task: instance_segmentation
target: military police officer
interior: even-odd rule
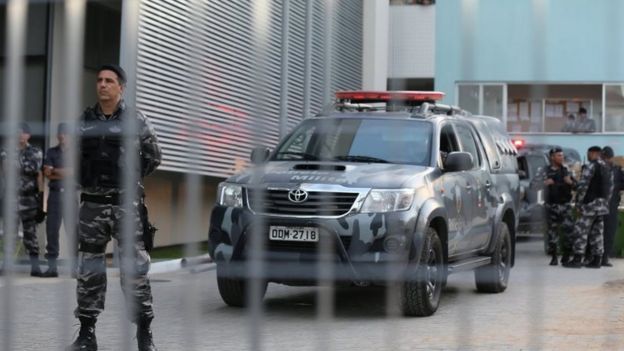
[[[577,187],[576,200],[576,205],[579,210],[580,215],[575,225],[573,237],[574,239],[574,258],[568,263],[563,265],[566,267],[579,268],[583,265],[582,261],[589,241],[589,243],[592,260],[585,266],[591,268],[600,268],[604,249],[603,246],[603,235],[604,225],[603,216],[608,214],[608,203],[612,186],[611,174],[607,168],[605,162],[600,158],[601,148],[598,146],[593,146],[588,149],[587,156],[590,163],[584,167]]]
[[[142,178],[154,171],[161,161],[161,151],[154,131],[148,119],[138,111],[131,116],[122,98],[126,80],[125,72],[118,65],[104,65],[98,71],[96,88],[98,103],[81,115],[79,135],[80,149],[80,181],[82,189],[79,217],[79,267],[77,277],[77,294],[78,306],[74,312],[81,324],[79,335],[71,346],[70,350],[96,350],[95,324],[98,316],[103,310],[106,290],[105,249],[110,237],[123,241],[120,230],[124,217],[130,215],[135,217],[136,228],[131,253],[124,252],[125,245],[121,244],[121,284],[129,306],[133,312],[132,321],[137,324],[137,341],[140,351],[155,350],[150,326],[153,316],[151,287],[147,275],[151,263],[142,238],[142,224],[138,214],[139,193],[133,205],[133,213],[129,215],[121,202],[124,191],[121,178],[125,152],[123,141],[124,119],[133,118],[138,124],[138,134],[136,138],[139,164],[125,166],[127,170],[135,171],[139,187],[143,187]],[[134,262],[123,262],[131,256]],[[127,267],[133,267],[129,272]]]
[[[618,207],[621,199],[620,192],[624,190],[624,173],[621,167],[614,163],[614,152],[612,148],[606,145],[602,150],[602,157],[606,164],[612,174],[613,180],[613,191],[611,191],[611,197],[609,201],[609,213],[604,218],[604,250],[602,262],[602,266],[612,267],[612,265],[609,261],[609,256],[613,249],[615,234],[618,224]]]
[[[22,122],[19,127],[20,131],[18,150],[19,180],[17,209],[18,217],[22,224],[23,234],[23,244],[30,257],[31,270],[29,275],[37,277],[41,276],[42,274],[39,264],[39,248],[36,233],[36,224],[43,221],[43,179],[41,170],[42,164],[42,153],[40,149],[30,144],[29,142],[31,135],[30,127],[26,122]],[[6,152],[2,151],[0,155],[3,165],[3,170],[8,171],[6,165]],[[17,228],[6,228],[5,226],[4,231],[5,235],[17,232]]]
[[[548,252],[552,257],[550,265],[558,265],[558,259],[559,233],[562,235],[563,250],[562,264],[567,263],[572,244],[570,238],[574,225],[571,200],[572,200],[572,188],[576,184],[567,167],[563,165],[564,155],[561,148],[556,147],[549,150],[550,165],[546,169],[542,169],[535,179],[542,180],[545,187],[545,206],[547,214],[548,233]]]
[[[57,135],[58,145],[52,147],[47,150],[43,169],[44,174],[49,180],[49,190],[47,202],[46,236],[47,240],[46,251],[46,257],[48,261],[48,270],[43,273],[43,277],[58,277],[57,263],[57,259],[59,255],[59,232],[62,221],[67,217],[63,212],[62,199],[63,201],[64,187],[63,180],[68,174],[68,170],[64,164],[64,157],[67,146],[67,124],[61,122],[57,128]],[[74,249],[71,254],[75,256],[78,249]],[[70,224],[65,221],[66,226]]]

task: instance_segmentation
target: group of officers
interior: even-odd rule
[[[580,179],[576,180],[570,171],[564,164],[564,155],[561,147],[549,150],[550,166],[540,170],[532,182],[532,186],[544,187],[548,243],[548,254],[552,256],[550,265],[559,265],[558,254],[562,253],[561,262],[562,266],[570,268],[580,268],[584,266],[589,268],[612,267],[609,258],[612,253],[618,220],[618,206],[620,202],[620,192],[624,190],[624,173],[621,167],[614,163],[614,153],[611,147],[592,146],[587,151],[587,163],[581,170]]]
[[[79,334],[68,350],[97,350],[95,327],[97,318],[104,309],[107,282],[105,254],[107,244],[112,238],[116,239],[120,250],[120,270],[121,286],[127,301],[128,318],[137,325],[136,336],[139,351],[156,351],[150,325],[154,317],[150,283],[147,275],[150,264],[149,248],[146,243],[142,213],[143,205],[143,178],[153,172],[161,162],[161,152],[155,132],[148,119],[138,111],[126,106],[123,99],[127,76],[123,69],[116,64],[100,66],[97,72],[96,92],[98,101],[94,106],[86,109],[80,117],[75,135],[79,146],[77,176],[81,193],[78,214],[79,223],[65,223],[65,227],[77,224],[77,265],[72,271],[77,280],[77,307],[74,312],[81,324]],[[19,144],[15,153],[16,163],[9,163],[7,151],[0,152],[4,173],[8,172],[7,164],[16,164],[19,169],[17,199],[9,201],[23,229],[23,244],[30,258],[32,277],[58,277],[57,259],[59,252],[58,234],[63,216],[62,202],[66,191],[64,178],[73,177],[73,171],[63,165],[69,131],[65,123],[58,126],[58,145],[48,150],[44,161],[41,150],[29,143],[31,131],[28,124],[22,122],[19,127]],[[39,265],[39,250],[36,233],[36,224],[43,222],[43,176],[49,178],[49,190],[47,206],[47,247],[48,271],[42,272]],[[121,234],[122,223],[128,215],[135,219],[134,230],[126,235]],[[124,189],[122,175],[129,175],[135,179],[136,189]],[[125,154],[136,152],[137,162],[133,167],[124,167]],[[129,123],[133,123],[135,129],[130,136],[132,150],[126,150],[127,131]],[[123,206],[122,200],[126,192],[132,192],[133,201],[130,207]],[[4,228],[5,236],[17,232],[17,222],[14,228]],[[0,274],[11,257],[4,257],[0,270]]]

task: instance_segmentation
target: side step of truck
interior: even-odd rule
[[[491,263],[491,257],[472,257],[453,262],[449,264],[448,269],[448,274],[464,271],[474,270],[476,268],[487,265]]]

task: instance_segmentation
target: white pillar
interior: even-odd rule
[[[365,90],[387,90],[388,66],[389,34],[389,1],[369,0],[363,0],[363,51],[362,88]]]

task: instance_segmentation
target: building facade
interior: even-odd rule
[[[624,2],[603,0],[589,2],[581,0],[519,1],[473,0],[464,1],[440,0],[436,2],[435,88],[447,93],[446,102],[459,105],[473,113],[496,116],[505,123],[509,132],[529,143],[550,143],[575,148],[582,156],[590,145],[613,146],[616,155],[624,155],[624,144],[621,137],[624,132],[624,66],[620,63],[624,53],[624,23],[617,18],[624,10]],[[579,108],[584,108],[595,124],[595,132],[570,133],[565,127],[568,120],[579,119]]]
[[[364,4],[361,0],[323,1],[187,1],[141,0],[138,21],[138,53],[136,63],[136,104],[153,122],[163,149],[163,162],[158,171],[145,182],[150,215],[159,229],[156,244],[161,246],[206,240],[210,211],[213,205],[218,182],[246,166],[252,147],[262,145],[271,147],[300,120],[321,110],[336,90],[361,89],[363,84],[363,66],[374,64],[374,60],[364,61]],[[64,112],[64,33],[66,12],[63,2],[33,2],[28,7],[28,33],[25,63],[25,84],[24,119],[33,125],[33,143],[43,148],[55,144],[55,130]],[[95,104],[95,77],[97,68],[104,63],[120,63],[123,67],[123,38],[131,28],[123,28],[124,14],[122,0],[87,1],[85,24],[81,106]],[[199,233],[182,233],[187,226],[188,178],[191,174],[200,176],[201,201]],[[6,4],[0,7],[1,48],[5,49]]]

